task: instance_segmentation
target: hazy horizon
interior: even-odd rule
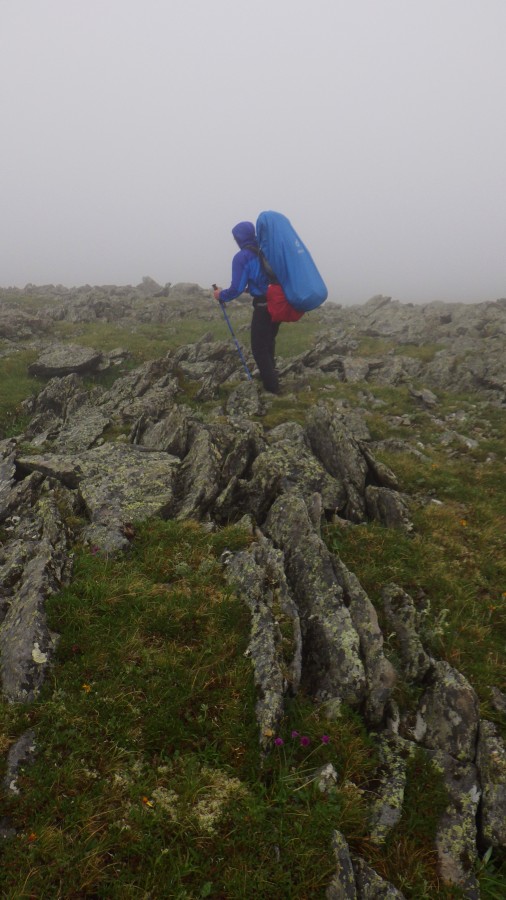
[[[381,292],[403,302],[480,302],[506,296],[506,206],[504,86],[506,82],[506,4],[501,0],[428,0],[423,4],[408,4],[403,0],[314,0],[310,6],[300,0],[257,0],[253,10],[231,0],[190,0],[184,5],[166,0],[23,0],[0,0],[0,112],[3,129],[0,157],[1,222],[0,286],[137,284],[147,275],[160,282],[228,285],[234,245],[230,229],[241,219],[255,220],[262,209],[276,209],[288,216],[310,250],[328,286],[331,301],[358,304]]]

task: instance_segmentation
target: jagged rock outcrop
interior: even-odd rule
[[[272,747],[272,739],[279,728],[283,714],[285,695],[295,695],[301,682],[302,648],[301,625],[296,605],[286,580],[282,551],[276,551],[264,537],[249,550],[241,552],[232,557],[227,568],[228,579],[248,605],[252,617],[250,642],[248,652],[252,658],[258,690],[257,713],[262,748]]]
[[[257,713],[261,750],[267,752],[283,717],[284,701],[302,685],[317,702],[346,702],[355,708],[374,732],[380,761],[370,805],[370,839],[379,846],[401,819],[409,760],[416,749],[438,766],[449,797],[435,840],[441,878],[460,887],[467,898],[479,896],[474,869],[479,847],[505,848],[506,752],[495,725],[480,719],[477,695],[460,672],[426,652],[419,630],[420,618],[413,599],[397,585],[382,586],[383,615],[396,640],[403,675],[420,701],[407,711],[392,700],[398,675],[386,653],[377,611],[358,578],[322,540],[321,522],[327,519],[351,528],[369,519],[411,533],[409,505],[393,472],[375,457],[375,448],[395,449],[394,442],[373,442],[363,410],[346,408],[346,401],[315,402],[303,420],[266,428],[261,422],[270,405],[253,380],[235,385],[221,408],[207,416],[179,403],[182,383],[198,381],[197,399],[216,400],[220,387],[241,370],[234,347],[207,334],[199,342],[180,347],[117,378],[112,387],[88,389],[79,372],[95,371],[114,357],[78,348],[49,356],[46,332],[50,319],[73,321],[164,322],[199,311],[211,321],[220,314],[205,291],[193,285],[160,286],[146,278],[140,286],[70,289],[48,286],[45,295],[54,305],[20,330],[23,341],[37,334],[39,360],[31,371],[41,379],[56,375],[23,408],[30,421],[18,440],[0,441],[0,522],[4,534],[0,556],[0,640],[2,688],[9,700],[25,702],[37,697],[58,638],[46,626],[44,600],[71,578],[71,546],[77,536],[105,555],[124,551],[132,538],[132,522],[153,516],[208,521],[211,527],[249,516],[254,541],[248,549],[225,559],[228,578],[251,612],[250,654],[258,692]],[[466,434],[465,417],[437,418],[438,390],[479,390],[489,403],[506,403],[506,304],[403,306],[378,296],[359,309],[324,309],[320,316],[326,332],[310,350],[280,367],[286,382],[294,387],[309,374],[325,374],[325,381],[406,386],[416,410],[429,410],[441,440],[472,450],[474,437]],[[328,897],[403,897],[350,851],[337,831],[333,841],[338,865]],[[374,335],[394,343],[381,357],[360,355],[360,339]],[[16,785],[16,769],[34,738],[27,732],[9,765],[9,783]],[[425,342],[435,345],[432,358],[409,353]],[[410,429],[414,416],[404,415],[395,424]],[[424,446],[401,444],[422,459]],[[332,790],[338,776],[333,770],[324,790]],[[505,698],[496,690],[499,713]],[[0,824],[0,834],[9,834],[8,824]]]
[[[287,576],[301,614],[304,651],[302,682],[310,692],[321,700],[338,697],[353,705],[361,703],[366,696],[366,680],[364,666],[360,656],[358,635],[353,626],[349,611],[344,602],[343,592],[335,576],[331,555],[323,542],[315,532],[303,498],[294,493],[288,493],[273,502],[264,526],[265,533],[270,537],[276,546],[283,549]]]

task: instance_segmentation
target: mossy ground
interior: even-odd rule
[[[368,818],[378,762],[374,743],[357,714],[345,708],[331,722],[303,695],[288,705],[279,744],[261,764],[254,715],[255,698],[251,665],[245,657],[249,625],[248,612],[226,587],[219,562],[221,550],[243,547],[249,538],[233,527],[211,534],[194,523],[149,522],[137,528],[129,556],[110,561],[78,549],[72,586],[47,602],[51,627],[61,635],[56,662],[40,699],[32,707],[0,706],[0,749],[4,752],[27,727],[35,728],[38,749],[37,762],[20,777],[21,794],[6,809],[19,835],[3,847],[0,889],[4,898],[130,897],[305,898],[323,896],[334,866],[329,837],[339,827],[352,847],[413,900],[460,896],[439,883],[433,846],[437,817],[446,797],[436,771],[418,753],[408,768],[407,802],[401,823],[386,844],[375,848],[368,839]],[[276,398],[263,422],[269,426],[288,419],[300,421],[320,393],[362,406],[364,391],[384,405],[367,417],[374,437],[403,437],[424,447],[421,459],[407,452],[383,454],[411,501],[415,530],[413,537],[372,524],[348,528],[326,527],[326,541],[355,572],[381,613],[380,586],[394,580],[412,594],[424,611],[423,638],[430,652],[447,659],[467,676],[479,694],[483,714],[495,721],[506,737],[506,723],[491,705],[490,687],[506,683],[504,653],[506,633],[505,460],[506,414],[475,399],[440,395],[438,417],[464,408],[469,418],[465,428],[479,438],[478,449],[441,445],[431,414],[416,407],[407,390],[368,385],[343,385],[329,377],[311,379],[310,388]],[[2,360],[4,379],[0,410],[4,433],[23,426],[16,416],[20,401],[42,385],[25,375],[31,353]],[[170,343],[144,326],[129,336],[89,327],[71,340],[94,343],[102,333],[103,349],[124,345],[134,354],[134,364],[167,351]],[[483,897],[493,900],[506,894],[505,860],[493,855],[478,869]],[[280,350],[289,357],[308,347],[317,328],[307,317],[308,330],[295,326],[280,330]],[[312,778],[315,767],[331,761],[339,774],[336,789],[330,796],[321,796]],[[198,323],[202,333],[191,336],[185,323],[169,340],[185,344],[210,329],[226,338],[226,326]],[[408,432],[389,418],[408,414],[414,422]],[[248,312],[239,308],[237,318],[247,328]],[[386,651],[395,658],[396,646],[387,639]],[[410,701],[408,686],[399,686],[406,702]]]

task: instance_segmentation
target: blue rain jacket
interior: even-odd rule
[[[233,257],[232,266],[232,277],[230,287],[220,292],[220,301],[229,302],[245,291],[256,297],[265,295],[269,282],[260,260],[254,224],[250,222],[240,222],[232,230],[232,234],[241,250]]]

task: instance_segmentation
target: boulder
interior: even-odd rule
[[[54,344],[44,351],[34,363],[29,366],[29,375],[51,379],[56,376],[65,376],[73,373],[88,375],[96,372],[102,360],[102,352],[78,345],[62,345]]]

